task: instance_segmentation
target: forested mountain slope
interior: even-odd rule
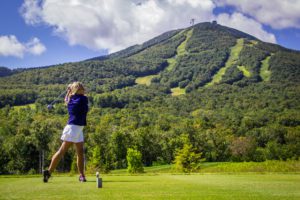
[[[110,55],[74,63],[68,63],[41,68],[25,69],[14,71],[0,67],[0,145],[2,150],[0,173],[20,171],[37,170],[39,165],[38,161],[42,151],[46,152],[46,157],[51,155],[56,149],[61,130],[66,120],[66,110],[61,99],[53,111],[47,111],[45,106],[65,89],[67,84],[73,81],[81,81],[87,86],[90,103],[89,124],[86,130],[87,152],[87,159],[93,167],[100,167],[105,170],[126,167],[126,148],[135,147],[142,153],[144,164],[149,165],[155,162],[172,164],[176,151],[189,143],[209,161],[226,161],[230,160],[245,161],[251,160],[260,161],[268,159],[299,159],[300,150],[300,52],[287,49],[277,45],[263,42],[243,32],[213,23],[206,22],[194,25],[185,29],[170,31],[140,45],[136,45]],[[70,170],[72,153],[69,153],[60,169]],[[28,155],[30,159],[23,161]]]

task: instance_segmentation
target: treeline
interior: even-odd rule
[[[27,90],[21,89],[15,89],[13,90],[1,90],[0,101],[0,108],[5,106],[8,105],[21,105],[33,103],[35,102],[38,96],[38,93],[35,91],[31,89]]]
[[[268,85],[260,84],[242,88],[228,85],[219,85],[213,88],[203,89],[177,98],[158,95],[145,101],[135,99],[135,92],[143,90],[140,88],[126,91],[127,95],[132,95],[132,100],[126,100],[126,96],[116,93],[117,100],[115,105],[105,105],[104,97],[95,95],[91,101],[92,106],[88,115],[88,125],[85,129],[87,167],[92,170],[97,168],[106,171],[127,167],[126,154],[128,148],[137,149],[142,155],[143,165],[150,166],[156,164],[169,164],[175,161],[176,152],[190,144],[195,153],[201,154],[201,158],[210,161],[254,161],[300,159],[300,129],[299,100],[299,87],[290,85]],[[59,148],[61,132],[67,120],[66,107],[62,104],[57,104],[52,112],[47,111],[46,106],[37,103],[35,107],[5,107],[0,110],[0,127],[1,159],[0,173],[15,173],[38,172],[44,154],[45,166],[49,164],[52,154]],[[75,167],[74,151],[69,151],[58,167],[58,171],[69,171]],[[120,107],[118,101],[128,102]],[[113,98],[105,103],[113,103]],[[149,88],[145,94],[151,92]],[[158,93],[152,88],[154,94]]]

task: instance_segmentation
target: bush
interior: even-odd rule
[[[140,173],[144,172],[142,161],[142,155],[138,150],[130,148],[127,149],[127,154],[126,159],[127,157],[127,162],[128,166],[127,169],[129,173]]]

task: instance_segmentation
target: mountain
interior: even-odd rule
[[[47,111],[46,106],[65,90],[68,83],[75,81],[82,81],[88,90],[90,106],[87,145],[87,159],[93,163],[100,161],[106,170],[126,167],[126,149],[133,146],[142,152],[144,165],[150,165],[154,162],[163,163],[172,163],[176,152],[186,144],[191,144],[208,161],[263,161],[267,159],[299,159],[300,152],[300,52],[288,49],[275,44],[266,43],[248,34],[215,23],[205,22],[186,28],[167,32],[140,45],[136,45],[106,56],[96,57],[81,62],[67,63],[51,66],[13,71],[1,68],[0,89],[0,151],[4,152],[0,159],[1,163],[10,163],[0,166],[0,171],[36,169],[36,165],[27,159],[29,154],[33,156],[40,155],[40,148],[44,148],[46,152],[55,152],[55,145],[51,143],[61,131],[65,121],[66,111],[61,99],[58,99],[54,110]],[[15,163],[13,156],[19,156],[22,163]],[[64,165],[71,166],[70,160],[66,159]],[[3,150],[2,146],[7,142],[8,147]],[[101,155],[99,160],[92,155]],[[19,144],[27,147],[20,149]],[[19,148],[22,152],[16,152]]]
[[[0,67],[0,77],[2,77],[12,75],[12,70],[11,70],[8,68],[4,67]]]
[[[199,88],[211,86],[224,83],[243,87],[247,85],[263,82],[270,83],[288,83],[299,84],[300,78],[300,59],[299,52],[283,48],[278,45],[263,42],[248,34],[214,23],[207,22],[198,24],[188,28],[167,32],[140,45],[136,45],[110,55],[93,58],[85,61],[74,63],[67,63],[49,67],[20,70],[15,73],[5,70],[1,76],[9,76],[0,79],[1,89],[6,96],[2,98],[1,107],[8,103],[12,105],[17,104],[10,101],[6,102],[4,98],[10,98],[11,89],[22,88],[30,94],[37,90],[43,90],[44,85],[51,86],[55,90],[60,89],[70,82],[77,80],[82,81],[89,86],[90,91],[97,93],[104,93],[129,86],[133,86],[140,81],[145,81],[148,86],[151,82],[158,87],[162,87],[166,93],[171,93],[171,90],[178,90],[182,93],[195,91]],[[32,95],[28,95],[30,100],[26,100],[22,103],[35,102],[36,98],[32,99]],[[52,94],[58,94],[54,90]]]

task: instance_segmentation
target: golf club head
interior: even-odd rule
[[[50,103],[47,107],[49,111],[53,109],[53,105],[51,104]]]

